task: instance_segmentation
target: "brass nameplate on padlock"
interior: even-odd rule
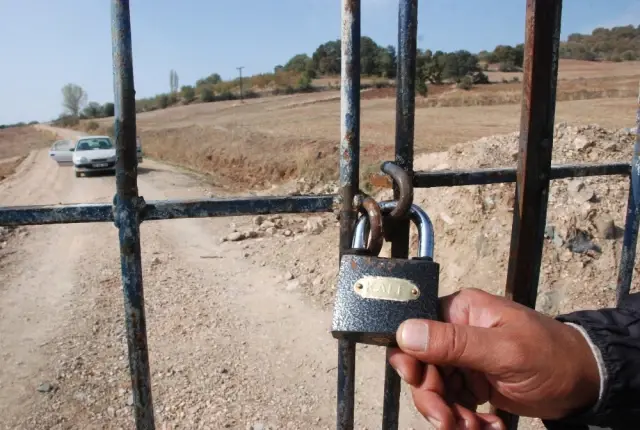
[[[417,299],[420,295],[420,291],[414,283],[406,279],[378,276],[365,276],[357,281],[354,285],[355,292],[360,296],[366,299],[374,299],[406,302]]]

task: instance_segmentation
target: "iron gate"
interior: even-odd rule
[[[147,202],[139,195],[137,185],[136,119],[129,4],[129,0],[112,0],[112,23],[116,153],[116,193],[113,204],[83,204],[48,206],[0,207],[0,226],[102,222],[114,222],[119,231],[123,293],[136,428],[155,429],[150,382],[141,263],[140,222],[152,220],[288,213],[330,212],[340,208],[340,255],[350,247],[353,229],[359,210],[354,200],[359,194],[360,110],[360,0],[342,0],[341,135],[339,150],[340,190],[338,195],[302,196],[152,201]],[[621,259],[616,292],[618,300],[629,292],[633,273],[639,223],[638,208],[640,201],[640,134],[636,140],[632,162],[591,165],[551,165],[562,0],[527,0],[525,50],[519,155],[517,169],[493,169],[427,172],[413,172],[417,15],[418,0],[399,0],[395,163],[407,172],[414,186],[419,188],[516,183],[516,192],[506,290],[506,297],[531,307],[535,306],[546,218],[549,182],[554,179],[603,175],[630,175],[630,184]],[[355,343],[340,340],[338,346],[337,429],[352,429],[354,421]],[[387,362],[385,374],[383,429],[398,429],[400,379]],[[396,226],[392,240],[392,256],[407,257],[409,244],[409,223],[401,222]],[[517,417],[497,411],[511,430],[517,428]],[[401,198],[397,183],[394,187],[394,199]],[[640,106],[636,120],[640,128]]]

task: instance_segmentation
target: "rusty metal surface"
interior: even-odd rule
[[[524,71],[523,76],[523,94],[521,111],[520,136],[516,190],[509,261],[505,294],[508,298],[532,308],[535,306],[542,253],[544,231],[546,220],[553,140],[562,2],[558,0],[527,0]],[[508,429],[517,429],[518,417],[499,411]]]
[[[384,162],[381,166],[381,170],[392,178],[394,183],[398,189],[397,205],[395,207],[388,216],[396,219],[405,218],[408,214],[412,204],[414,195],[413,188],[413,184],[409,173],[401,167],[392,162]]]
[[[406,171],[412,182],[414,149],[415,102],[415,84],[417,57],[417,22],[418,0],[400,0],[398,12],[398,34],[396,92],[396,117],[395,160],[397,165]],[[400,377],[385,358],[385,374],[382,427],[388,430],[397,430],[399,415],[399,401],[401,389]],[[391,256],[397,258],[406,258],[408,254],[409,242],[409,223],[405,220],[392,220],[390,225],[385,224],[385,228],[389,233],[388,237],[391,241]],[[401,196],[399,187],[396,183],[394,187],[394,199],[398,200]]]
[[[341,120],[339,154],[339,192],[341,201],[340,216],[340,234],[339,238],[340,256],[350,247],[357,214],[353,205],[354,198],[359,191],[360,116],[360,48],[361,26],[361,0],[342,0],[341,7],[342,26],[341,31]],[[338,430],[352,430],[354,426],[355,364],[355,343],[347,340],[339,340],[338,347],[337,414],[336,421]]]
[[[331,195],[320,195],[318,196],[289,196],[213,199],[168,200],[147,202],[141,207],[140,220],[145,221],[171,219],[233,216],[260,214],[306,213],[327,212],[332,212],[336,206],[337,196]],[[108,204],[76,204],[74,205],[65,205],[9,207],[0,208],[0,225],[7,226],[72,223],[113,222],[113,206]]]
[[[640,114],[640,85],[637,103],[636,118],[636,139],[631,167],[630,181],[627,210],[623,240],[623,245],[617,282],[616,298],[618,303],[630,292],[635,263],[638,234],[640,223]]]
[[[360,219],[366,219],[369,227],[370,239],[368,245],[365,240],[361,243],[366,244],[360,247],[362,248],[367,248],[369,255],[376,256],[379,254],[382,248],[384,240],[383,229],[383,219],[381,209],[377,202],[371,196],[367,196],[362,199],[361,206],[365,212],[364,216]]]
[[[416,188],[452,187],[457,186],[482,185],[517,182],[517,170],[513,168],[491,168],[489,169],[465,170],[421,171],[414,173],[413,183]],[[549,175],[549,180],[566,179],[564,178],[613,175],[629,175],[632,166],[628,163],[610,163],[608,164],[590,164],[558,165],[552,166]]]
[[[135,423],[138,430],[151,430],[155,428],[151,389],[142,275],[140,240],[140,221],[139,217],[144,201],[138,196],[137,179],[136,127],[135,94],[133,72],[129,0],[112,0],[112,22],[115,120],[116,164],[116,195],[114,199],[114,222],[119,231],[122,279],[129,360],[134,406]]]

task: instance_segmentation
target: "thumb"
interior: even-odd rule
[[[446,365],[466,368],[482,372],[488,372],[497,363],[500,339],[500,337],[489,331],[493,329],[418,319],[411,319],[402,323],[398,329],[396,336],[400,349],[419,360],[434,365]]]

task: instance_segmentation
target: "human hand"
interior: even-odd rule
[[[515,414],[546,419],[558,419],[578,410],[594,405],[598,399],[600,380],[597,364],[589,345],[580,332],[574,328],[507,299],[474,289],[466,289],[440,299],[443,322],[423,320],[407,320],[397,330],[398,349],[391,351],[389,358],[390,363],[411,387],[414,405],[438,429],[505,429],[504,425],[496,415],[477,413],[476,407],[489,401],[495,407]]]

